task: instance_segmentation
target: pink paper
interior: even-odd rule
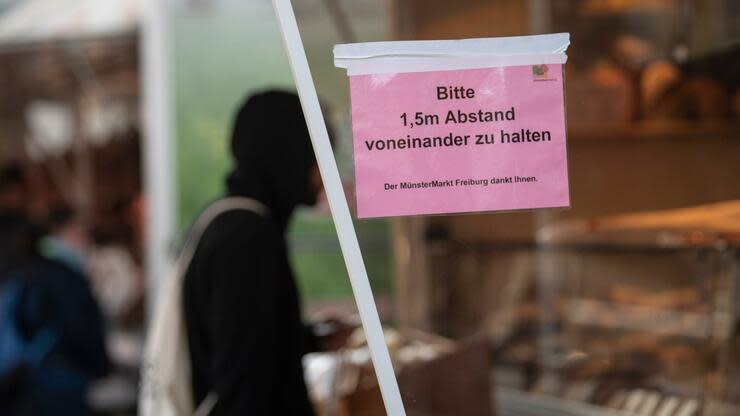
[[[362,218],[561,207],[570,206],[567,164],[562,64],[549,64],[448,71],[350,76],[358,218]]]

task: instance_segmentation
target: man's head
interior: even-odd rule
[[[26,207],[27,191],[25,174],[21,166],[17,164],[13,163],[0,169],[0,211],[22,212]]]
[[[49,215],[47,223],[47,227],[50,235],[64,241],[73,247],[81,251],[85,251],[90,243],[87,229],[77,214],[72,210],[63,206],[52,209]]]
[[[250,96],[238,112],[235,120],[231,143],[231,149],[235,162],[235,167],[229,176],[227,182],[230,193],[254,197],[266,204],[281,222],[287,223],[294,208],[298,205],[312,205],[316,203],[318,193],[321,189],[321,183],[317,173],[316,162],[304,116],[298,96],[292,93],[277,91],[269,91]]]

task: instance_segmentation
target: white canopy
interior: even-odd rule
[[[27,0],[17,4],[0,17],[0,45],[16,44],[71,39],[102,37],[130,33],[138,28],[141,16],[141,0]]]

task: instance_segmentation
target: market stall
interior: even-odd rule
[[[139,1],[60,1],[36,0],[16,3],[0,16],[0,150],[0,164],[13,163],[20,165],[28,178],[28,215],[36,221],[44,221],[57,212],[67,212],[81,220],[90,241],[88,253],[89,273],[94,293],[106,319],[109,351],[115,365],[115,373],[104,388],[95,390],[91,397],[92,407],[98,410],[127,410],[135,404],[140,339],[143,327],[145,283],[143,269],[145,232],[142,163],[144,146],[141,117],[140,23],[142,11]]]
[[[471,1],[456,5],[443,4],[422,8],[415,2],[397,7],[396,35],[402,39],[458,38],[570,31],[572,43],[566,73],[569,178],[572,204],[567,210],[405,218],[394,221],[397,315],[401,328],[418,328],[455,339],[490,337],[497,408],[501,414],[648,414],[652,415],[733,414],[738,398],[734,388],[724,383],[736,357],[735,313],[726,306],[736,304],[733,279],[737,269],[736,232],[736,201],[740,196],[736,179],[740,173],[740,116],[737,71],[737,4],[726,1],[687,2],[677,1],[643,2],[620,1],[510,2],[488,3]],[[680,208],[702,206],[685,212]]]

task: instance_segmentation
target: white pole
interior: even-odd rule
[[[361,319],[387,413],[392,416],[406,416],[397,382],[379,318],[352,220],[322,114],[320,106],[294,13],[289,0],[273,0],[273,5],[276,13],[307,123],[335,225]]]
[[[142,71],[142,94],[143,98],[141,118],[143,125],[141,141],[144,159],[143,177],[147,206],[147,213],[145,250],[145,262],[147,289],[147,315],[151,315],[160,283],[168,274],[171,264],[168,249],[175,227],[175,189],[173,156],[174,152],[172,129],[170,55],[168,26],[167,0],[142,1],[143,13],[142,31],[140,35]]]

